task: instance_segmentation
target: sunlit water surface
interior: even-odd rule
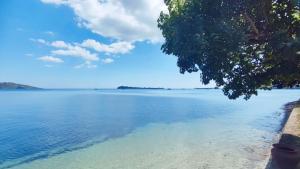
[[[260,91],[258,97],[254,97],[248,101],[241,100],[229,101],[220,90],[206,90],[60,90],[38,91],[0,91],[0,169],[12,168],[19,169],[211,169],[221,168],[226,169],[246,169],[263,168],[266,162],[270,147],[277,139],[284,115],[281,109],[285,103],[300,99],[300,90],[284,90]]]

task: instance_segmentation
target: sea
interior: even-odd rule
[[[283,107],[286,103],[300,99],[300,90],[285,89],[268,91],[259,91],[258,96],[254,96],[249,100],[240,99],[230,100],[218,89],[206,89],[158,90],[134,89],[123,90],[109,89],[97,90],[60,90],[0,91],[0,169],[257,169],[263,169],[267,162],[272,144],[277,142],[286,117]]]

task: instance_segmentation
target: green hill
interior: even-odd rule
[[[27,85],[19,84],[18,84],[10,82],[0,82],[0,90],[37,90],[42,88],[40,88]]]

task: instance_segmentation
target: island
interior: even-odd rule
[[[120,86],[116,88],[119,89],[145,89],[158,90],[164,89],[165,88],[160,88],[146,87],[138,87],[124,86]]]
[[[204,90],[211,89],[219,89],[219,87],[212,87],[214,88],[210,87],[212,88],[194,88],[194,89],[199,90],[206,89]]]
[[[0,90],[41,90],[41,88],[31,86],[27,85],[14,83],[10,82],[0,82]]]

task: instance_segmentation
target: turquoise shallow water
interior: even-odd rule
[[[300,90],[284,90],[260,91],[258,97],[253,97],[250,101],[239,100],[231,101],[222,95],[221,90],[68,90],[51,90],[49,91],[10,91],[0,92],[0,168],[20,168],[29,169],[42,168],[49,169],[58,168],[83,169],[88,168],[95,169],[126,168],[130,169],[171,168],[185,168],[189,169],[208,168],[259,168],[264,165],[271,145],[277,138],[283,117],[281,108],[285,103],[299,99]]]

